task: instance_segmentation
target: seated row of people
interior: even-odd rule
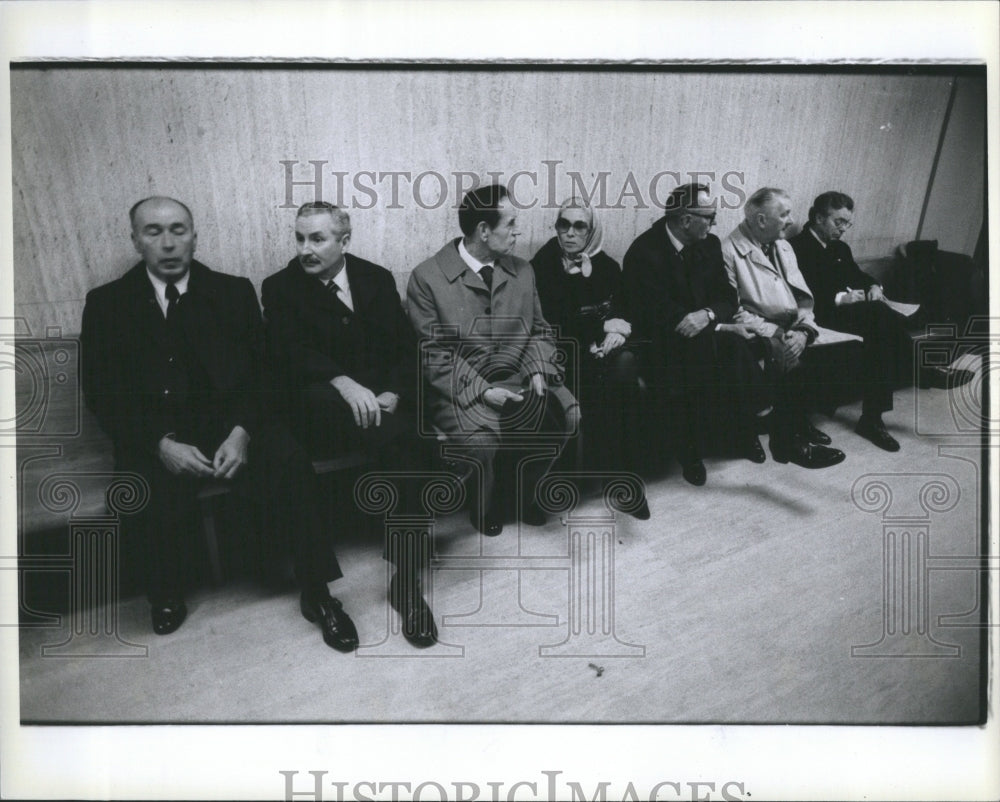
[[[540,526],[546,519],[535,489],[584,420],[591,464],[605,471],[633,471],[639,463],[645,418],[673,421],[685,479],[703,485],[702,437],[728,415],[737,451],[757,463],[767,459],[756,434],[760,416],[771,409],[771,451],[777,461],[821,468],[843,459],[806,420],[795,372],[816,335],[810,290],[797,269],[794,250],[781,239],[791,217],[787,194],[765,189],[748,199],[745,222],[722,244],[709,233],[716,213],[707,187],[687,184],[671,193],[665,217],[637,239],[625,255],[624,270],[601,250],[601,230],[594,210],[572,198],[558,210],[555,236],[528,263],[512,254],[518,237],[517,211],[501,186],[478,187],[463,198],[457,217],[462,234],[411,271],[404,313],[390,272],[349,252],[351,221],[344,211],[322,201],[303,205],[295,218],[296,257],[262,283],[263,320],[251,282],[212,270],[193,259],[197,238],[191,211],[180,201],[162,197],[145,198],[130,209],[132,241],[142,259],[122,277],[88,293],[82,325],[82,379],[86,401],[114,442],[117,468],[144,476],[151,497],[130,531],[143,546],[154,632],[168,634],[183,624],[197,492],[206,480],[225,481],[259,509],[276,537],[288,543],[294,557],[302,615],[319,624],[327,645],[345,652],[357,648],[357,629],[328,586],[341,575],[315,490],[310,458],[332,451],[365,449],[400,477],[398,512],[419,512],[421,483],[440,436],[447,438],[450,457],[463,464],[472,524],[485,535],[496,536],[510,519]],[[418,648],[436,643],[437,629],[422,590],[428,555],[392,542],[383,555],[396,565],[387,600],[401,614],[403,634]],[[819,210],[807,233],[828,247],[843,228],[843,205]],[[867,401],[858,431],[884,447],[890,445],[876,415],[885,407],[884,393]],[[871,310],[847,321],[875,339],[892,318]],[[577,358],[566,360],[550,324],[576,345]],[[640,519],[651,515],[644,498],[627,510]],[[861,303],[849,289],[832,306]],[[878,303],[874,284],[866,288],[869,305]],[[638,376],[649,386],[640,400]]]

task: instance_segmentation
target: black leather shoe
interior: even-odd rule
[[[790,443],[775,442],[772,436],[771,445],[771,453],[776,462],[783,464],[790,462],[804,468],[819,469],[832,466],[844,461],[846,455],[840,450],[806,442],[802,437],[794,438]]]
[[[895,452],[900,450],[900,444],[889,434],[881,420],[877,419],[871,419],[863,415],[859,420],[854,431],[878,447],[889,452]]]
[[[804,420],[802,435],[809,443],[817,445],[828,446],[832,443],[831,438],[825,433],[811,424],[808,420]]]
[[[680,461],[683,478],[694,486],[702,486],[706,483],[707,475],[705,466],[701,459],[697,458],[693,458]]]
[[[495,537],[502,533],[503,529],[503,522],[488,512],[480,523],[478,510],[470,508],[469,517],[470,522],[475,530],[488,537]]]
[[[918,385],[920,389],[948,389],[961,386],[971,381],[974,376],[973,372],[961,369],[957,369],[934,367],[926,367],[920,370]]]
[[[764,463],[767,459],[766,454],[757,436],[753,436],[750,440],[748,440],[741,451],[742,455],[750,461],[759,464]]]
[[[353,622],[343,609],[342,603],[338,600],[329,596],[318,601],[301,593],[300,598],[300,609],[306,620],[312,623],[319,621],[322,630],[324,642],[332,648],[342,652],[350,652],[355,650],[359,643],[358,633]]]
[[[521,522],[533,526],[544,526],[547,520],[547,516],[543,509],[535,502],[529,502],[524,505],[523,513],[520,518]]]
[[[166,635],[176,631],[182,624],[186,618],[187,612],[186,605],[182,599],[169,599],[151,604],[151,615],[154,634]]]
[[[407,641],[419,648],[426,648],[437,643],[438,633],[431,609],[420,593],[419,584],[410,589],[402,589],[395,575],[390,582],[389,595],[390,605],[401,615],[402,631]]]

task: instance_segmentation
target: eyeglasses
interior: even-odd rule
[[[716,220],[716,212],[708,213],[703,213],[689,210],[685,213],[695,216],[700,217],[708,221],[710,226],[715,224]]]
[[[571,227],[576,233],[585,234],[590,231],[590,225],[584,221],[579,220],[572,223],[561,217],[556,220],[555,228],[558,233],[566,233]]]
[[[837,218],[832,221],[835,226],[839,229],[845,230],[850,229],[853,225],[853,221],[841,218]]]

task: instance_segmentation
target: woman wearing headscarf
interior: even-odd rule
[[[535,271],[537,289],[546,321],[559,327],[561,337],[576,340],[579,375],[574,375],[574,365],[567,365],[566,385],[577,394],[585,427],[584,454],[588,467],[612,471],[635,471],[638,460],[637,360],[627,345],[632,326],[618,315],[622,268],[602,250],[602,230],[594,209],[580,198],[570,198],[560,206],[555,224],[556,235],[543,246],[530,261]],[[644,497],[640,503],[627,508],[636,518],[645,519],[651,515]]]

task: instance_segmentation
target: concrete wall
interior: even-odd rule
[[[850,241],[859,257],[881,257],[915,236],[948,106],[951,78],[947,75],[757,72],[713,72],[354,70],[205,67],[188,68],[26,67],[12,70],[15,280],[16,308],[36,333],[51,325],[77,333],[86,291],[121,274],[136,258],[128,238],[127,208],[147,194],[169,194],[187,202],[195,214],[201,260],[218,269],[251,277],[256,285],[292,257],[294,205],[317,197],[312,161],[322,162],[323,198],[336,203],[339,172],[353,223],[352,251],[392,269],[402,291],[409,269],[458,233],[456,215],[458,171],[479,174],[530,171],[514,184],[519,201],[534,206],[522,212],[518,254],[529,258],[551,235],[555,204],[572,192],[571,171],[578,172],[587,190],[604,173],[606,199],[604,248],[619,261],[631,240],[660,215],[654,205],[677,181],[662,171],[714,173],[722,202],[735,207],[760,184],[783,186],[791,192],[801,221],[814,194],[837,187],[853,195],[858,204]],[[944,170],[982,204],[982,140],[968,124],[947,131],[961,155]],[[951,118],[984,112],[982,101],[964,84]],[[935,206],[924,232],[948,229],[948,202]],[[724,237],[742,217],[736,207],[720,211],[717,233]],[[944,244],[967,242],[965,229],[941,236]],[[400,171],[395,198],[391,171]],[[427,171],[416,196],[413,181]],[[448,186],[442,199],[438,174]],[[289,187],[288,177],[307,184]]]
[[[934,174],[920,237],[924,239],[938,239],[940,249],[973,255],[984,219],[985,203],[984,183],[986,119],[986,87],[984,81],[960,77],[955,83],[955,94],[942,139],[940,157]]]

